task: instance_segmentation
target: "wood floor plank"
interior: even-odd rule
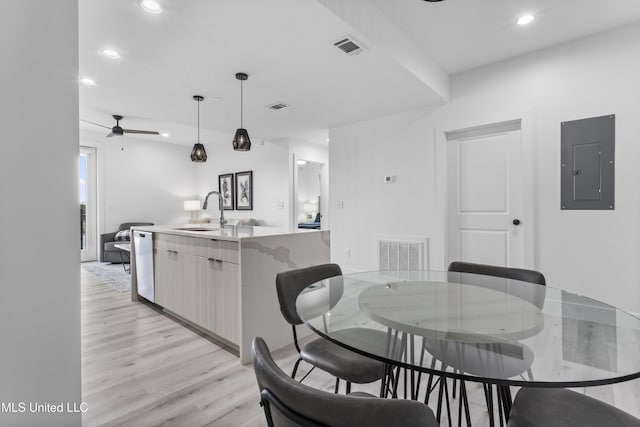
[[[169,426],[182,427],[215,426],[261,427],[266,426],[253,371],[250,366],[241,366],[236,357],[209,340],[145,304],[131,302],[128,292],[119,292],[82,269],[82,393],[89,410],[83,416],[83,426],[123,426],[140,427]],[[640,381],[636,380],[614,386],[596,387],[580,390],[640,417]],[[489,425],[482,387],[476,384],[467,384],[473,426],[484,427]],[[304,382],[311,387],[333,392],[335,378],[316,369]],[[293,346],[274,352],[274,359],[285,372],[290,372],[298,356]],[[365,391],[378,394],[379,382],[364,385],[353,385],[353,391]],[[457,399],[452,399],[453,422],[457,425]],[[302,363],[297,378],[304,376],[311,367]],[[432,396],[430,406],[435,406],[436,396]],[[441,425],[448,425],[444,418]]]

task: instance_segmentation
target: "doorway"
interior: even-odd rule
[[[446,133],[447,145],[448,217],[448,259],[512,267],[527,267],[526,253],[530,253],[527,228],[532,226],[532,215],[528,215],[524,208],[528,187],[524,185],[523,142],[520,119],[506,122]]]
[[[294,190],[293,222],[295,228],[314,229],[320,229],[325,224],[324,215],[326,202],[324,197],[325,179],[325,164],[308,160],[300,159],[295,159]]]
[[[80,235],[81,262],[90,261],[95,261],[97,257],[97,172],[96,149],[89,147],[80,147],[79,164],[79,189],[80,211],[79,219]]]

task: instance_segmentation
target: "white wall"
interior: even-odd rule
[[[324,164],[328,163],[329,159],[328,145],[310,144],[306,144],[299,142],[292,142],[289,146],[289,154],[291,158],[295,155],[295,158]]]
[[[287,148],[268,142],[261,144],[258,140],[253,141],[251,150],[247,152],[234,151],[231,142],[233,136],[229,136],[228,141],[215,143],[205,143],[208,156],[207,163],[196,164],[198,186],[198,197],[202,202],[209,191],[218,190],[218,175],[223,174],[247,171],[253,171],[253,211],[247,211],[229,210],[225,212],[225,219],[256,219],[262,225],[286,228],[289,223],[289,213],[288,176],[289,166],[287,158],[288,154]],[[202,214],[207,215],[213,219],[219,218],[218,202],[216,196],[212,196],[208,210]]]
[[[436,212],[435,197],[435,184],[433,131],[425,118],[426,111],[415,111],[345,126],[331,130],[330,155],[330,218],[332,260],[338,262],[346,271],[375,269],[374,256],[374,243],[377,236],[412,237],[428,236],[432,238],[440,233],[441,216]],[[395,182],[384,183],[385,175],[395,175]],[[433,256],[438,257],[437,251]]]
[[[100,232],[114,231],[120,223],[133,221],[152,222],[156,224],[178,224],[185,223],[191,215],[183,210],[183,201],[197,198],[197,177],[198,165],[190,160],[191,147],[158,141],[135,140],[124,136],[123,142],[117,137],[108,138],[96,137],[83,133],[81,137],[81,145],[97,147],[99,163],[99,190],[101,194],[100,213]]]
[[[3,0],[0,4],[0,50],[2,54],[0,112],[0,199],[1,206],[0,233],[3,248],[0,255],[0,337],[0,403],[68,403],[81,405],[79,248],[78,199],[78,13],[76,0],[43,1]],[[27,412],[14,414],[0,413],[0,425],[21,426],[80,426],[80,413],[34,414]]]
[[[444,165],[444,144],[435,133],[525,115],[531,120],[529,135],[533,143],[535,227],[535,266],[545,274],[550,285],[585,294],[635,312],[640,312],[640,290],[637,285],[640,271],[640,232],[637,220],[640,215],[640,169],[635,165],[640,156],[640,145],[637,140],[640,133],[640,56],[636,54],[640,40],[640,24],[628,27],[455,76],[451,79],[451,102],[432,112],[411,112],[330,130],[332,259],[350,269],[373,269],[372,247],[374,234],[426,233],[431,238],[430,259],[432,268],[445,268],[447,262],[444,250],[446,231]],[[560,121],[616,113],[616,211],[561,211],[559,206],[560,194]],[[397,173],[397,184],[381,184],[382,175]],[[338,209],[336,203],[344,200],[344,209]],[[351,257],[346,256],[346,248],[351,248]]]
[[[453,78],[453,99],[444,116],[473,119],[481,116],[488,105],[495,111],[531,110],[533,115],[536,225],[536,264],[546,276],[549,284],[588,295],[640,313],[640,290],[637,285],[640,271],[640,230],[637,219],[640,215],[640,171],[635,161],[639,159],[640,111],[640,57],[637,53],[640,42],[640,24],[545,51],[503,64],[464,74]],[[560,121],[616,114],[616,211],[560,211]]]

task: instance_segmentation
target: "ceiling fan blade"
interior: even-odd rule
[[[114,135],[114,133],[110,132],[110,133],[105,136],[107,137],[113,137]]]
[[[139,134],[159,135],[159,132],[155,131],[136,130],[128,129],[123,129],[124,133]]]
[[[108,129],[111,129],[111,127],[103,125],[90,121],[82,119],[78,119],[81,121],[95,125]]]

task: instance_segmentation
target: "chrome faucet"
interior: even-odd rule
[[[219,200],[220,220],[220,226],[222,229],[227,222],[224,218],[223,200],[223,196],[217,191],[212,191],[207,194],[204,202],[202,208],[204,210],[206,210],[208,205],[208,199],[212,194],[216,194],[217,195]]]

